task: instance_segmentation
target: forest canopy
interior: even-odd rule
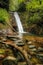
[[[28,13],[29,17],[28,16],[29,20],[28,18],[28,24],[31,23],[29,24],[34,24],[31,28],[30,32],[31,31],[35,31],[33,33],[41,35],[39,34],[43,34],[42,32],[43,30],[43,0],[32,0],[26,4],[26,9]],[[35,26],[35,24],[36,24],[36,25]]]
[[[29,21],[32,23],[40,22],[43,21],[43,0],[31,0],[30,3],[29,1],[27,5],[26,3],[26,9],[29,13]]]

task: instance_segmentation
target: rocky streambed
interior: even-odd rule
[[[0,37],[0,65],[23,65],[21,64],[26,65],[43,65],[43,37],[32,36],[25,34],[27,35],[23,35],[22,39],[18,37],[20,36],[16,35],[7,35],[5,38],[4,40],[4,37]]]

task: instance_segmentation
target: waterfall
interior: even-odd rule
[[[14,12],[14,16],[16,21],[16,25],[17,23],[19,33],[24,33],[23,27],[19,16],[17,12]]]

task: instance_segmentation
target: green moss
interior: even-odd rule
[[[0,29],[8,27],[8,26],[10,23],[10,16],[8,12],[4,9],[0,8]]]
[[[10,16],[8,12],[4,9],[0,8],[0,21],[8,22],[10,18]]]

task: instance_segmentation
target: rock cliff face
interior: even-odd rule
[[[43,35],[43,27],[41,27],[35,24],[33,24],[33,25],[29,27],[29,32],[37,35]]]

